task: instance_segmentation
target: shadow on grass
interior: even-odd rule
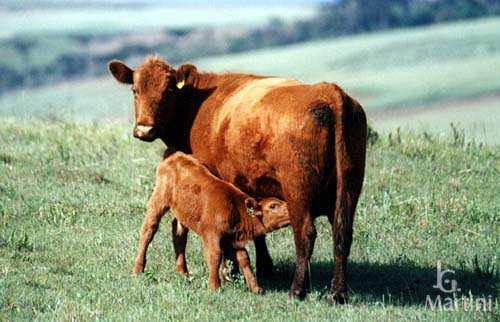
[[[370,303],[381,302],[394,305],[425,305],[426,296],[429,295],[434,299],[436,295],[440,294],[442,298],[449,295],[433,287],[437,280],[435,267],[423,267],[413,263],[404,263],[384,264],[361,262],[350,262],[348,270],[348,285],[351,299],[353,303],[359,302]],[[477,272],[450,268],[455,270],[455,274],[448,273],[443,278],[456,280],[461,291],[457,293],[457,297],[473,295],[474,298],[479,297],[492,298],[494,302],[498,295],[498,287],[499,281],[498,274],[488,275]],[[329,291],[333,268],[332,263],[324,261],[311,263],[311,290],[319,293],[318,300],[324,297]],[[261,281],[261,286],[266,290],[288,292],[294,269],[294,264],[287,262],[277,262],[275,268],[276,273],[273,279]],[[449,288],[449,284],[444,284],[445,288]]]

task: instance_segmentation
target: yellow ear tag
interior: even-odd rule
[[[176,85],[176,86],[178,89],[182,89],[185,83],[185,81],[183,80],[181,81],[179,81]]]

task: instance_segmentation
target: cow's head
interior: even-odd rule
[[[164,61],[157,57],[149,57],[146,62],[134,70],[129,67],[120,61],[114,60],[109,62],[108,67],[110,72],[118,82],[125,84],[130,84],[134,97],[135,119],[135,124],[133,132],[134,137],[150,142],[161,136],[165,126],[168,124],[174,112],[175,103],[184,85],[186,76],[186,70],[182,68],[176,70],[170,66]]]

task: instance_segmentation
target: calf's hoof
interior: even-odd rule
[[[220,289],[221,286],[220,282],[210,281],[209,281],[208,285],[210,290],[216,290]]]
[[[327,295],[325,299],[328,304],[332,305],[341,304],[339,305],[347,304],[348,302],[348,296],[347,291],[343,290],[344,291],[333,291],[329,294]]]
[[[145,264],[137,264],[137,263],[134,265],[133,272],[136,276],[137,275],[141,273],[143,273]]]
[[[263,290],[260,286],[255,286],[251,288],[251,292],[255,294],[263,294],[264,291]]]

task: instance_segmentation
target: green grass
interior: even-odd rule
[[[403,319],[468,321],[475,318],[498,320],[498,306],[492,312],[454,311],[448,312],[432,311],[425,308],[425,295],[435,295],[436,261],[442,260],[446,268],[456,270],[455,278],[466,295],[498,297],[499,233],[500,149],[467,143],[460,130],[453,136],[441,137],[393,132],[369,148],[365,186],[357,213],[349,279],[351,305],[331,308],[322,301],[331,277],[332,248],[330,230],[325,217],[315,221],[319,233],[312,262],[312,292],[303,303],[289,300],[287,294],[294,263],[293,237],[287,228],[269,235],[269,246],[277,268],[277,278],[262,283],[267,293],[261,296],[252,295],[241,280],[224,285],[220,293],[207,290],[207,274],[198,237],[191,235],[188,244],[188,265],[192,275],[188,280],[175,274],[167,216],[150,250],[146,274],[136,279],[131,273],[142,216],[154,181],[154,169],[161,156],[162,143],[146,144],[132,139],[128,131],[120,126],[81,124],[1,118],[0,141],[0,320],[92,320],[163,320],[167,319],[235,320],[390,320]]]
[[[21,119],[29,118],[54,119],[60,118],[86,122],[97,122],[106,123],[110,121],[124,122],[133,117],[133,102],[130,88],[119,84],[110,76],[104,79],[85,80],[76,82],[69,82],[56,85],[32,89],[16,91],[12,93],[0,96],[0,115],[14,117]]]
[[[159,5],[141,6],[127,6],[127,5],[103,7],[81,6],[69,9],[62,8],[45,8],[41,9],[5,11],[1,13],[3,24],[0,34],[0,38],[10,37],[20,35],[37,35],[45,33],[88,33],[97,34],[102,33],[144,30],[157,30],[161,28],[180,28],[189,27],[251,24],[259,24],[266,23],[268,19],[277,17],[286,20],[293,20],[312,16],[314,12],[314,7],[305,5],[240,5],[213,6],[187,5],[163,6]]]
[[[498,145],[500,142],[500,129],[498,125],[500,122],[500,95],[487,95],[482,97],[438,103],[428,106],[418,107],[410,110],[404,109],[376,111],[370,114],[372,122],[379,131],[386,133],[398,128],[405,130],[412,130],[418,132],[427,132],[446,136],[453,133],[453,127],[449,124],[453,124],[459,128],[463,129],[468,139],[478,142],[482,142],[489,145]]]

